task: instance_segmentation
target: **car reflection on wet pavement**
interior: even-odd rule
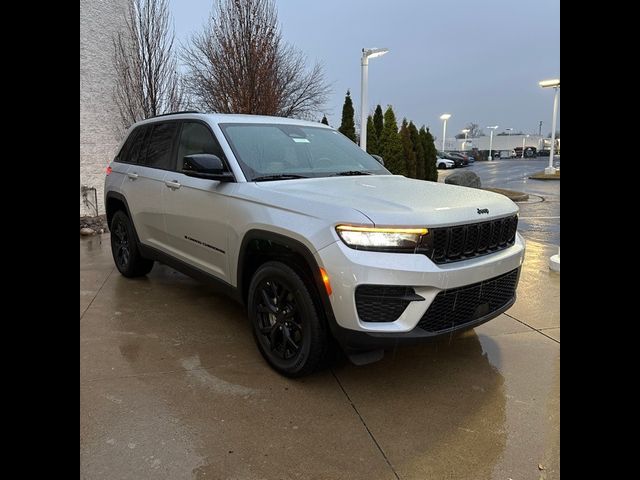
[[[359,368],[339,358],[331,368],[300,380],[285,379],[270,369],[259,354],[242,307],[168,267],[157,264],[146,278],[126,279],[115,270],[110,251],[108,234],[81,239],[80,344],[81,478],[173,479],[210,478],[258,479],[285,478],[415,479],[436,478],[475,479],[559,478],[559,385],[560,367],[559,274],[549,271],[546,260],[557,250],[555,223],[521,223],[521,231],[527,240],[527,253],[521,276],[517,302],[510,310],[476,329],[436,342],[388,351],[382,361]],[[557,187],[557,211],[551,206],[547,216],[559,216],[559,185],[538,187],[540,195],[554,195],[541,190]],[[524,191],[514,185],[492,185]],[[531,203],[531,216],[540,213]],[[520,204],[522,216],[527,216],[527,208]]]

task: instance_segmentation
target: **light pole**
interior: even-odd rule
[[[496,126],[487,126],[486,128],[490,129],[491,130],[490,137],[490,141],[489,156],[488,160],[491,161],[492,159],[492,143],[493,135],[494,131],[498,128],[498,125],[494,125]]]
[[[442,150],[443,154],[445,152],[445,148],[446,130],[447,121],[451,116],[451,114],[445,113],[440,116],[440,119],[444,121],[443,131]]]
[[[361,118],[360,141],[360,147],[366,152],[366,144],[367,110],[366,108],[367,102],[368,66],[369,58],[373,58],[381,56],[388,52],[388,48],[372,48],[368,49],[362,48],[361,67]]]
[[[545,170],[545,174],[549,174],[553,175],[556,173],[556,169],[553,166],[553,160],[555,145],[556,115],[557,116],[558,101],[560,85],[560,79],[552,79],[538,82],[541,88],[555,88],[554,102],[552,122],[551,143],[549,161],[549,166]]]
[[[470,131],[470,129],[464,129],[460,132],[464,133],[465,137],[464,145],[463,150],[466,150],[467,140],[467,136]]]
[[[507,128],[504,130],[509,132],[508,135],[509,136],[510,136],[512,131],[513,131],[513,128]]]
[[[525,145],[525,141],[529,136],[528,134],[523,137],[522,154],[521,158],[524,159]]]

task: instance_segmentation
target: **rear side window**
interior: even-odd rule
[[[152,126],[152,130],[150,136],[146,153],[146,157],[141,157],[142,161],[138,162],[144,165],[150,167],[161,169],[173,169],[172,154],[174,142],[179,126],[179,122],[169,122],[165,123],[157,123]]]
[[[132,148],[138,137],[140,137],[141,132],[143,129],[143,127],[138,127],[130,133],[120,151],[114,161],[122,163],[132,163],[129,158],[130,153],[132,152]]]
[[[126,157],[124,161],[128,163],[132,163],[134,164],[141,163],[141,159],[143,159],[145,155],[146,151],[146,147],[145,140],[148,135],[150,128],[147,126],[141,126],[136,129],[132,134],[132,140],[131,147],[128,151]]]
[[[224,155],[218,142],[210,130],[204,124],[193,122],[186,122],[183,125],[178,148],[178,159],[179,171],[182,167],[182,161],[185,156],[193,154],[205,153],[215,155],[224,161]]]

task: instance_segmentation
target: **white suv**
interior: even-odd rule
[[[476,326],[506,311],[514,302],[525,245],[516,231],[518,207],[504,196],[481,190],[411,179],[390,174],[382,164],[337,131],[322,124],[284,118],[187,112],[156,117],[134,124],[106,173],[105,198],[114,260],[119,271],[128,278],[147,274],[157,260],[199,279],[210,282],[246,305],[257,344],[268,364],[286,376],[302,376],[320,367],[334,338],[355,364],[382,359],[383,349],[402,342],[425,339]]]

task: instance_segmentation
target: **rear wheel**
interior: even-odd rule
[[[151,271],[154,263],[153,261],[142,257],[136,242],[133,226],[129,218],[123,211],[119,210],[114,215],[110,225],[112,254],[116,265],[120,273],[126,277],[136,277],[145,275]]]
[[[278,372],[288,377],[299,377],[312,373],[322,364],[327,355],[329,342],[324,322],[315,305],[310,294],[312,287],[308,287],[305,281],[295,270],[281,262],[271,261],[262,265],[253,276],[249,289],[248,302],[248,313],[253,329],[254,336],[259,349],[266,361]]]

